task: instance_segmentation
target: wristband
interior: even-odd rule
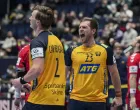
[[[134,88],[130,88],[130,93],[136,93],[136,89]]]
[[[20,78],[20,83],[23,84],[29,83],[25,81],[23,77]]]

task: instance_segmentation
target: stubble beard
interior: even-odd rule
[[[37,21],[33,20],[30,25],[30,27],[34,30],[36,30],[37,27],[36,22]]]
[[[89,43],[90,37],[88,34],[85,39],[85,42],[83,43]]]

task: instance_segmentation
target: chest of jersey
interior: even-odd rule
[[[107,59],[106,55],[107,57],[105,50],[102,48],[100,48],[97,46],[90,48],[86,48],[80,47],[82,48],[75,49],[75,51],[73,51],[72,56],[73,65],[72,65],[75,69],[79,69],[76,71],[80,74],[92,74],[96,73],[101,66],[105,66],[106,64],[106,57]]]

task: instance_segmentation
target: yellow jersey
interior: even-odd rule
[[[76,100],[88,102],[106,102],[106,99],[108,95],[108,72],[107,65],[113,65],[115,62],[113,58],[113,53],[112,49],[107,46],[103,44],[97,44],[97,43],[90,47],[86,47],[83,45],[75,47],[69,48],[66,52],[65,59],[66,57],[66,66],[71,66],[74,71],[73,87],[72,91],[70,95],[70,99],[74,99]]]
[[[64,105],[65,101],[65,88],[66,84],[65,77],[65,67],[64,54],[64,50],[62,44],[58,38],[48,32],[45,31],[41,33],[40,32],[39,36],[32,40],[30,47],[31,53],[31,58],[34,59],[40,57],[44,58],[44,71],[41,73],[40,74],[38,78],[32,81],[32,90],[28,99],[28,102],[30,102],[34,104],[47,105]],[[32,60],[30,58],[30,64],[32,64]]]

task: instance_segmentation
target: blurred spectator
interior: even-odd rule
[[[73,22],[77,19],[76,12],[75,11],[71,11],[71,12],[66,14],[65,21],[64,21],[66,28],[68,25],[68,27],[72,28],[74,23]]]
[[[18,4],[14,11],[11,13],[10,18],[13,24],[22,23],[24,18],[25,13],[23,9],[23,5],[22,4]]]
[[[134,16],[138,17],[139,16],[140,8],[140,0],[132,0],[132,2],[131,7],[134,14]],[[135,18],[134,17],[134,19],[135,19]]]
[[[67,40],[68,41],[72,40],[72,34],[70,32],[70,28],[69,27],[65,27],[63,35],[63,38]]]
[[[106,24],[104,27],[102,35],[102,37],[107,38],[109,38],[110,30],[109,24]],[[112,27],[111,26],[111,28],[112,28]]]
[[[100,19],[101,17],[105,17],[106,19],[107,15],[109,15],[111,13],[107,6],[108,4],[108,0],[101,0],[101,3],[98,3],[96,6],[93,14],[95,15],[93,15],[96,19]]]
[[[95,40],[102,44],[106,44],[107,45],[108,44],[106,40],[106,38],[100,37],[102,38],[97,37],[100,39]]]
[[[8,25],[10,22],[8,15],[9,14],[5,14],[5,15],[2,20],[2,25]]]
[[[16,68],[14,65],[9,65],[7,69],[7,73],[3,74],[2,77],[3,80],[9,80],[17,77]]]
[[[124,34],[122,30],[118,27],[117,27],[114,33],[114,38],[117,42],[121,42],[122,38],[123,38],[123,34]]]
[[[127,16],[127,20],[130,21],[132,21],[133,15],[133,11],[128,8],[128,4],[124,4],[123,7],[123,9]]]
[[[114,38],[110,38],[109,40],[109,44],[108,45],[113,48],[115,43],[115,42]]]
[[[25,16],[25,20],[27,24],[28,23],[30,22],[29,19],[31,15],[32,10],[35,6],[34,2],[33,4],[32,2],[29,6],[29,10],[27,12]]]
[[[120,74],[121,82],[123,84],[127,84],[127,76],[126,78],[127,74],[127,67],[126,66],[127,58],[123,52],[123,48],[120,43],[117,43],[117,41],[114,45],[114,55],[116,59],[118,70]]]
[[[72,41],[68,43],[70,44],[67,45],[71,46],[75,46],[81,44],[81,40],[76,36],[72,36]]]
[[[132,41],[136,38],[138,34],[137,31],[132,28],[132,23],[127,23],[126,26],[126,31],[124,33],[123,40],[122,38],[121,44],[124,48],[128,47]]]
[[[4,57],[5,55],[6,57],[6,52],[2,49],[0,47],[0,58]]]
[[[62,11],[59,18],[58,17],[58,13],[56,10],[54,15],[56,22],[55,20],[56,24],[56,28],[60,30],[64,30],[65,27],[64,27],[65,13],[66,12]],[[58,19],[58,20],[57,22],[57,17]]]
[[[11,87],[10,79],[13,78],[11,79],[16,78],[17,74],[16,73],[16,69],[14,65],[9,65],[7,69],[7,72],[3,74],[2,75],[0,79],[0,96],[1,100],[2,98],[6,99],[4,98],[11,98],[7,95],[10,95],[8,93]]]
[[[0,41],[1,41],[5,40],[6,36],[6,34],[4,30],[3,30],[1,26],[0,27]],[[1,42],[0,44],[1,46]]]
[[[5,50],[8,55],[17,55],[17,51],[16,46],[17,42],[16,44],[16,40],[13,36],[13,33],[10,31],[8,31],[7,34],[7,36],[3,43],[2,48],[3,49]]]
[[[102,37],[103,37],[109,40],[111,38],[115,39],[115,37],[117,33],[116,31],[117,31],[118,24],[112,22],[108,22],[110,23],[106,24],[103,30]]]

